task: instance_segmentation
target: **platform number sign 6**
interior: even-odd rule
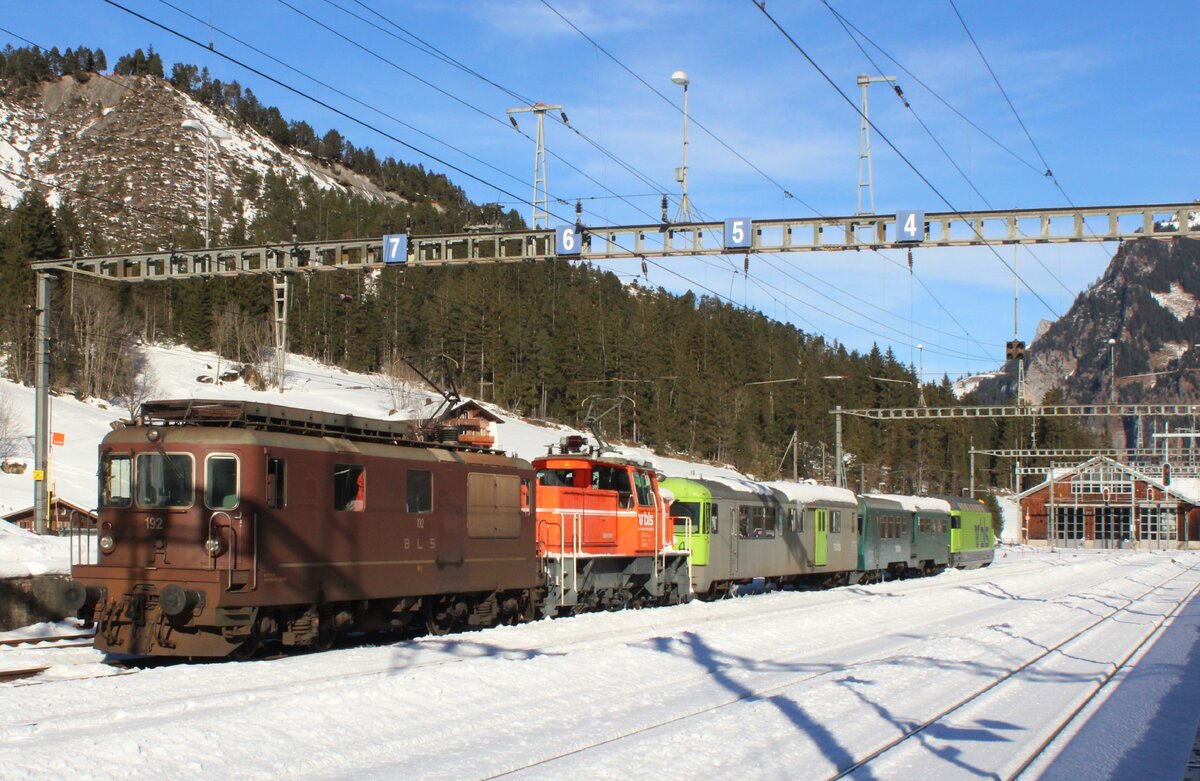
[[[750,248],[752,244],[752,238],[753,222],[748,218],[731,218],[724,221],[724,248]]]
[[[556,230],[556,252],[558,256],[569,255],[579,255],[581,251],[581,242],[577,226],[573,225],[560,226]]]
[[[924,211],[905,211],[896,213],[896,242],[922,242],[925,237],[925,228]]]
[[[392,234],[383,236],[383,262],[401,264],[407,263],[407,256],[408,242],[406,233]]]

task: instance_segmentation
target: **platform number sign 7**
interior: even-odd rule
[[[556,229],[556,252],[558,256],[571,255],[579,255],[581,251],[581,242],[577,225],[566,225],[560,226]]]
[[[925,237],[925,220],[923,211],[903,211],[896,214],[896,242],[922,242]]]
[[[752,244],[752,238],[753,222],[748,218],[731,218],[724,221],[724,248],[750,248]]]
[[[390,234],[383,236],[383,245],[382,250],[384,263],[393,263],[402,264],[407,263],[407,256],[408,242],[406,233]]]

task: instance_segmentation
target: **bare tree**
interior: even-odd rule
[[[266,320],[257,320],[244,316],[236,329],[236,347],[238,358],[244,364],[243,376],[246,382],[259,390],[266,390],[272,373],[267,370],[274,357],[272,325]]]
[[[127,409],[131,418],[135,416],[142,403],[160,394],[160,390],[155,372],[142,355],[131,351],[123,362],[117,389],[117,394],[122,406]]]
[[[4,462],[18,454],[22,437],[17,433],[18,420],[10,398],[0,391],[0,462]]]
[[[413,388],[420,387],[423,381],[403,360],[398,357],[394,357],[386,363],[380,377],[380,385],[387,394],[390,406],[389,414],[404,411],[414,410],[419,397]]]
[[[135,331],[121,314],[118,306],[110,290],[93,283],[83,283],[78,285],[73,295],[72,314],[72,335],[80,357],[75,393],[81,397],[110,398],[121,393],[127,381],[124,377],[128,369],[121,364],[134,348]]]

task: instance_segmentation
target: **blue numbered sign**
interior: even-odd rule
[[[581,251],[580,246],[582,242],[576,225],[559,226],[556,231],[556,251],[558,255],[579,255]]]
[[[724,247],[728,249],[733,248],[750,248],[752,244],[752,221],[748,218],[733,218],[724,220]]]
[[[903,211],[896,214],[896,242],[919,242],[925,239],[925,223],[923,211]]]
[[[403,233],[398,234],[391,234],[383,236],[383,261],[386,263],[398,263],[402,264],[407,262],[408,236]]]

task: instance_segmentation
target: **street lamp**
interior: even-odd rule
[[[688,119],[688,88],[690,83],[688,75],[684,70],[678,70],[671,75],[672,82],[683,87],[683,162],[681,168],[676,169],[676,181],[681,184],[682,198],[675,222],[691,222],[691,217],[687,183]]]
[[[220,128],[211,128],[199,120],[193,119],[183,120],[180,126],[185,129],[196,131],[202,133],[205,139],[205,248],[211,247],[211,229],[210,225],[211,215],[210,146],[214,143],[233,138],[230,134]]]
[[[1110,349],[1110,404],[1115,404],[1115,346],[1117,342],[1115,338],[1110,338],[1108,342]]]

